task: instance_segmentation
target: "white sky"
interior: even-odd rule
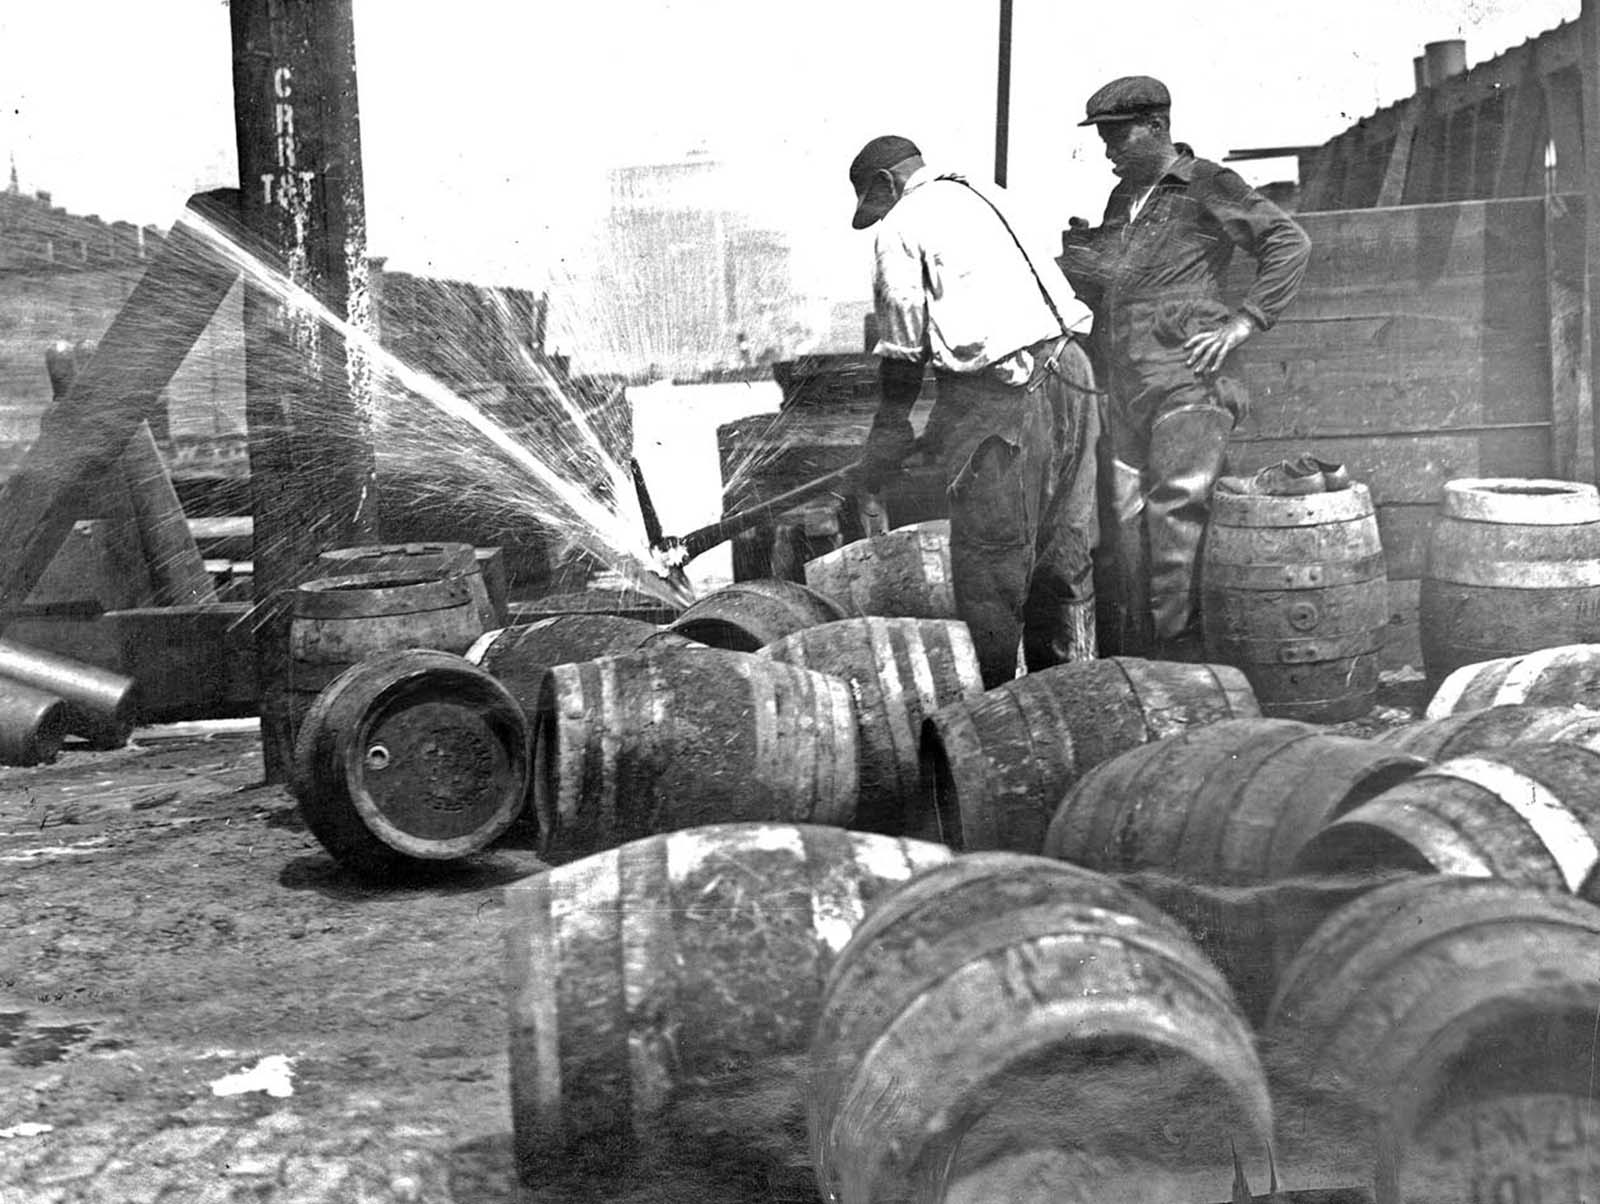
[[[581,259],[583,232],[603,205],[605,167],[668,158],[700,146],[748,171],[750,207],[813,252],[818,272],[853,270],[865,283],[866,236],[849,231],[846,164],[861,143],[878,132],[904,132],[940,161],[982,176],[992,172],[997,0],[543,0],[355,0],[370,247],[397,268],[537,288],[563,260]],[[1119,5],[1068,0],[1015,0],[1010,187],[1055,229],[1073,212],[1096,217],[1111,179],[1093,131],[1076,127],[1086,95],[1109,77],[1136,72],[1160,75],[1174,92],[1174,133],[1214,159],[1237,147],[1317,143],[1412,90],[1412,60],[1426,41],[1463,36],[1473,64],[1577,15],[1579,0],[1277,0],[1157,0]],[[228,12],[219,0],[0,0],[0,155],[14,155],[24,190],[46,189],[72,211],[167,226],[194,188],[235,182]],[[1241,165],[1256,182],[1292,175],[1292,160]]]

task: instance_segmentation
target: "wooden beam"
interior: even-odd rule
[[[296,585],[314,574],[317,554],[330,547],[376,542],[378,503],[371,438],[370,374],[363,349],[322,320],[315,308],[272,295],[256,280],[245,297],[246,413],[250,444],[256,597],[265,607],[257,632],[264,760],[268,781],[288,780],[295,724],[289,684],[289,608]],[[231,0],[235,112],[245,220],[287,267],[288,278],[333,314],[363,330],[371,322],[351,0]]]
[[[179,222],[100,340],[95,356],[79,372],[66,394],[41,420],[40,433],[0,492],[0,613],[24,602],[55,554],[77,516],[74,494],[83,482],[114,472],[132,434],[147,418],[159,394],[179,366],[237,278],[237,271],[210,242]],[[189,208],[214,224],[236,228],[238,195],[230,190],[203,194],[191,199]]]
[[[1594,356],[1600,345],[1600,281],[1600,152],[1585,155],[1584,165],[1585,195],[1585,282],[1584,293],[1585,327],[1590,339],[1585,350],[1591,391],[1597,376]],[[1600,0],[1583,0],[1580,16],[1582,54],[1580,64],[1583,127],[1590,135],[1586,142],[1600,136]],[[1596,448],[1595,460],[1600,463],[1600,448]]]

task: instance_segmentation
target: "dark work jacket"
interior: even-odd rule
[[[1160,377],[1184,378],[1182,343],[1190,336],[1219,326],[1235,312],[1224,300],[1223,287],[1235,248],[1242,249],[1258,262],[1254,280],[1238,308],[1262,330],[1270,328],[1298,290],[1309,257],[1310,239],[1292,218],[1227,167],[1183,153],[1158,182],[1137,218],[1129,215],[1139,190],[1123,181],[1111,193],[1100,228],[1063,231],[1063,256],[1057,261],[1078,295],[1095,312],[1094,341],[1105,366],[1111,369],[1113,394],[1137,385],[1115,379],[1131,372],[1146,385],[1157,385]]]

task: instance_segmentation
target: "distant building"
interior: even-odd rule
[[[730,201],[727,165],[703,152],[694,152],[677,161],[621,168],[610,173],[610,208],[600,266],[594,281],[596,314],[616,324],[608,343],[619,362],[607,367],[626,372],[656,370],[679,377],[717,372],[786,356],[809,333],[799,329],[795,317],[806,305],[795,289],[791,267],[792,247],[785,233],[757,226]]]

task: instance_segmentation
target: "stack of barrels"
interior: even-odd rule
[[[1056,666],[983,691],[970,636],[948,600],[948,537],[925,529],[874,537],[886,550],[841,549],[807,581],[749,580],[702,598],[667,624],[588,613],[485,628],[451,649],[367,654],[320,689],[301,743],[306,772],[345,780],[355,821],[323,837],[353,863],[422,857],[457,837],[439,803],[465,799],[480,849],[520,820],[549,867],[506,891],[512,1117],[519,1178],[532,1189],[575,1159],[805,1163],[829,1204],[921,1199],[1225,1198],[1235,1174],[1293,1189],[1361,1188],[1381,1199],[1545,1199],[1588,1168],[1586,1144],[1543,1138],[1589,1124],[1586,1085],[1600,994],[1600,812],[1592,800],[1600,759],[1600,662],[1579,647],[1538,651],[1441,680],[1429,719],[1378,740],[1271,713],[1240,667],[1115,658]],[[431,775],[426,796],[384,790],[382,774],[412,747]],[[1312,600],[1319,622],[1354,613],[1343,594]],[[1359,681],[1370,649],[1352,636],[1346,670]],[[866,580],[882,560],[891,584]]]

